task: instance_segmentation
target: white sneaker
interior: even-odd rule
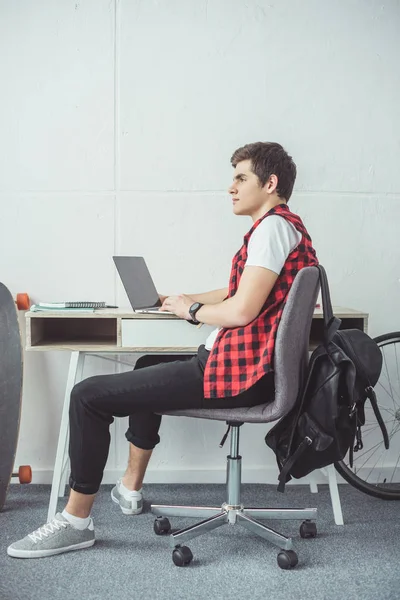
[[[133,497],[127,498],[121,493],[120,489],[121,479],[119,479],[115,487],[111,491],[111,497],[114,502],[119,505],[124,515],[136,515],[141,513],[143,509],[143,501],[142,490],[133,492]]]
[[[10,545],[7,549],[7,555],[18,558],[41,558],[75,550],[91,547],[95,542],[95,537],[93,521],[92,518],[86,529],[80,530],[73,527],[61,513],[57,513],[54,519],[25,537],[21,540]]]

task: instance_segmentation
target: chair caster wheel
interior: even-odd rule
[[[317,528],[315,523],[307,520],[301,524],[300,529],[300,536],[303,538],[315,538],[317,535]]]
[[[169,533],[171,529],[171,525],[168,519],[169,518],[158,517],[154,522],[153,529],[154,527],[154,532],[158,535],[165,535]]]
[[[190,549],[186,546],[176,546],[172,554],[172,558],[175,565],[182,567],[189,565],[193,558],[193,555]]]
[[[277,556],[277,561],[280,568],[287,570],[295,567],[298,563],[298,557],[296,553],[292,550],[281,550]]]

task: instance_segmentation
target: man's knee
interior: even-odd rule
[[[70,399],[69,414],[70,422],[75,424],[80,423],[88,416],[94,416],[99,417],[109,425],[114,421],[110,407],[105,407],[105,401],[107,397],[104,392],[104,382],[101,376],[93,376],[78,383],[72,388]]]
[[[157,354],[155,355],[144,355],[138,358],[135,364],[134,370],[147,367],[152,366],[159,364],[180,361],[186,361],[191,359],[193,355],[179,355]]]
[[[137,359],[136,364],[135,362],[134,370],[145,368],[174,360],[172,357],[160,355],[143,355]]]
[[[93,376],[76,383],[71,392],[71,404],[80,404],[92,400],[96,398],[96,392],[98,391],[99,387],[97,380],[99,376]]]

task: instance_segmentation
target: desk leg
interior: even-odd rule
[[[56,457],[51,490],[47,521],[49,521],[53,519],[56,513],[58,496],[62,474],[62,470],[65,447],[68,436],[69,420],[69,413],[70,395],[76,379],[80,352],[72,352],[71,354],[69,370],[65,394],[60,427],[57,449]]]
[[[337,480],[336,471],[333,464],[327,467],[321,468],[320,471],[324,476],[328,478],[328,481],[334,519],[336,525],[344,525],[343,515],[342,512]],[[309,475],[309,479],[310,491],[313,493],[318,493],[318,488],[314,472]]]
[[[338,525],[344,525],[343,515],[342,513],[341,504],[338,487],[336,472],[334,465],[333,464],[326,467],[328,477],[332,506],[334,516],[335,524]]]
[[[318,489],[315,477],[313,472],[312,472],[309,477],[309,481],[310,489],[311,493],[318,493]]]
[[[69,455],[69,421],[68,419],[65,441],[62,464],[62,471],[60,481],[60,486],[58,492],[58,497],[65,497],[65,488],[67,484],[69,477],[69,468],[70,464]],[[75,384],[83,380],[83,376],[84,367],[85,359],[85,352],[79,352],[79,356],[76,371],[76,375],[74,381]],[[68,405],[69,407],[69,400]]]

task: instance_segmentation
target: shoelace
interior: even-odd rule
[[[35,543],[43,540],[43,537],[47,538],[49,534],[53,534],[54,533],[62,528],[67,528],[67,523],[59,521],[55,518],[53,520],[35,531],[31,534],[29,534],[29,538]]]

